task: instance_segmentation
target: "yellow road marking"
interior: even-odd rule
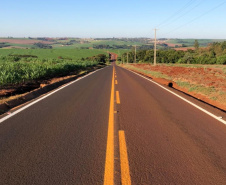
[[[111,90],[110,104],[109,117],[108,129],[107,144],[106,155],[105,168],[104,181],[104,185],[114,185],[114,74],[115,68],[113,67],[112,85]]]
[[[120,102],[119,91],[116,91],[116,103],[119,104],[120,104]]]
[[[129,166],[127,150],[126,144],[125,135],[124,131],[120,130],[119,133],[119,137],[120,157],[121,173],[121,181],[122,185],[131,185],[131,180]]]
[[[115,77],[116,78],[117,78],[116,74]]]
[[[116,79],[115,82],[116,86],[118,83],[118,81]]]

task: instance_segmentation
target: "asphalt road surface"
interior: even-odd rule
[[[0,184],[25,184],[29,185],[34,184],[40,185],[45,184],[49,184],[53,185],[60,184],[102,184],[104,175],[104,170],[106,150],[106,144],[109,110],[112,75],[112,67],[108,67],[86,77],[44,99],[12,117],[0,124]]]
[[[128,157],[130,168],[130,172],[132,184],[209,184],[226,184],[226,127],[225,125],[182,100],[151,82],[133,73],[121,68],[117,67],[116,71],[118,83],[116,87],[120,94],[120,103],[117,107],[118,111],[118,123],[121,130],[125,131],[127,142]],[[226,117],[225,113],[221,112],[220,115]]]
[[[149,185],[154,184],[209,184],[226,184],[226,125],[204,112],[200,110],[150,81],[139,76],[125,69],[115,66],[109,66],[85,77],[58,91],[3,121],[5,114],[0,120],[0,184],[75,184],[80,185],[85,184],[89,185],[102,184],[108,185],[119,184]],[[219,111],[170,88],[165,87],[217,116],[221,116],[225,121],[226,113]]]

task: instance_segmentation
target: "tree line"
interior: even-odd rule
[[[194,64],[226,64],[226,41],[222,42],[215,42],[208,45],[208,47],[204,48],[200,48],[197,40],[194,44],[195,50],[190,49],[186,51],[179,51],[172,49],[161,49],[157,50],[157,63],[175,63]],[[138,50],[136,53],[136,62],[143,63],[153,63],[154,61],[154,51],[153,49],[149,50],[144,49],[146,50]],[[122,54],[118,59],[118,60],[123,62],[127,62],[127,55],[128,57],[128,62],[131,63],[135,61],[135,51],[130,51],[130,52]]]
[[[0,44],[0,48],[9,47],[11,45],[4,42],[3,42],[1,43]]]
[[[96,49],[131,49],[135,47],[131,45],[124,45],[126,44],[122,45],[110,45],[104,44],[100,44],[98,45],[93,45],[93,48]],[[153,44],[151,45],[145,45],[137,46],[137,49],[152,49],[154,48]]]

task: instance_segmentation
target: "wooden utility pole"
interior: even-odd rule
[[[135,54],[134,59],[134,63],[136,63],[136,44],[135,46]]]
[[[153,29],[155,30],[155,38],[154,51],[154,65],[156,65],[156,47],[157,43],[156,38],[156,33],[157,29]]]
[[[127,53],[127,65],[128,63],[128,51]]]

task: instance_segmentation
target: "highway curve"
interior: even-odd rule
[[[102,184],[107,185],[120,184],[125,185],[180,184],[195,184],[206,185],[212,184],[223,185],[226,181],[226,125],[220,120],[225,120],[226,114],[168,87],[167,89],[176,93],[217,116],[211,116],[171,93],[150,81],[134,73],[114,65],[97,71],[78,80],[53,93],[38,99],[26,105],[0,117],[0,184],[22,184],[29,185],[34,184],[91,185]],[[224,118],[218,120],[219,115]]]

